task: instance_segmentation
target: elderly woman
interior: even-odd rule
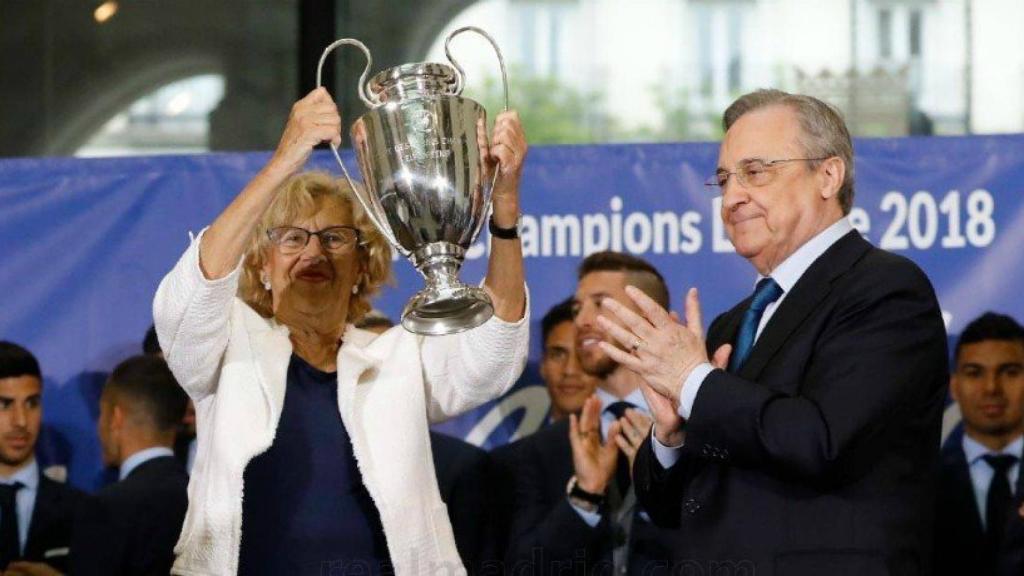
[[[341,114],[325,90],[319,88],[295,104],[275,154],[209,228],[200,233],[161,284],[154,302],[156,329],[170,367],[196,404],[198,449],[189,489],[189,508],[176,549],[175,574],[312,574],[337,573],[464,574],[433,470],[428,425],[474,407],[505,392],[520,374],[527,354],[528,320],[520,240],[494,238],[484,287],[494,301],[495,317],[474,330],[452,336],[420,337],[396,327],[380,336],[352,327],[370,308],[370,298],[390,275],[391,248],[369,222],[347,186],[322,174],[297,174],[318,142],[340,142]],[[508,112],[497,117],[492,146],[485,152],[490,166],[501,165],[492,203],[494,226],[513,228],[519,213],[518,184],[527,146],[517,115]]]

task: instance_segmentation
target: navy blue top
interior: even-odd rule
[[[353,454],[350,439],[339,414],[336,373],[321,372],[293,353],[289,364],[284,405],[273,444],[268,450],[252,459],[245,470],[239,575],[257,575],[392,574],[384,533],[379,515],[364,485]]]

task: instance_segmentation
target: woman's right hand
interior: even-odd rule
[[[300,170],[308,159],[314,147],[323,142],[330,142],[337,146],[341,145],[341,116],[337,106],[325,88],[319,87],[294,104],[279,143],[269,164],[291,175]]]

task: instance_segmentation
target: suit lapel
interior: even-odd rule
[[[734,344],[744,312],[749,306],[752,299],[752,295],[747,298],[722,315],[719,321],[712,325],[709,329],[707,343],[708,348],[707,352],[710,359],[713,355],[717,348],[727,343]]]
[[[49,480],[40,473],[39,484],[24,549],[24,557],[33,558],[41,555],[43,551],[35,550],[44,534],[45,527],[51,524],[52,520],[56,515],[54,510],[55,500],[58,496],[49,483]]]
[[[757,380],[764,368],[790,336],[829,293],[834,280],[850,269],[872,246],[855,230],[845,235],[816,260],[811,265],[797,282],[772,316],[753,348],[750,356],[740,370],[739,375],[746,380]]]
[[[974,488],[965,454],[962,447],[962,434],[954,434],[948,441],[942,452],[942,464],[946,475],[948,473],[950,506],[959,512],[952,517],[965,519],[970,518],[970,522],[958,528],[966,533],[969,542],[980,542],[984,539],[984,535],[980,513],[976,502]]]

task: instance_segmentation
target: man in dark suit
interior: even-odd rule
[[[940,422],[948,373],[945,329],[930,281],[913,262],[872,247],[847,220],[853,198],[853,148],[844,121],[833,108],[814,98],[765,89],[739,98],[724,114],[725,135],[715,176],[708,183],[722,189],[722,220],[736,250],[756,268],[759,278],[754,295],[714,320],[704,340],[696,289],[687,293],[684,325],[634,288],[628,292],[641,314],[610,301],[600,322],[621,347],[601,344],[607,353],[642,376],[655,421],[654,432],[638,453],[634,476],[641,502],[659,524],[682,529],[678,560],[695,573],[838,576],[872,574],[913,575],[929,573]]]
[[[82,576],[93,574],[106,576],[168,574],[174,558],[173,550],[179,535],[187,507],[187,475],[172,451],[176,430],[185,412],[186,397],[163,360],[152,356],[137,356],[123,362],[115,368],[104,388],[100,401],[100,415],[97,427],[105,464],[119,467],[119,481],[102,489],[82,506],[75,523],[71,554],[71,574]]]
[[[33,452],[41,425],[42,399],[42,385],[39,364],[33,355],[21,346],[8,342],[0,342],[0,572],[7,568],[12,573],[53,573],[52,569],[65,570],[74,513],[82,494],[63,484],[54,481],[41,474]]]
[[[675,545],[676,533],[653,526],[647,513],[638,507],[629,481],[628,462],[651,427],[637,376],[608,358],[596,345],[607,337],[595,323],[599,302],[606,297],[625,299],[623,290],[627,284],[639,285],[660,302],[668,303],[668,291],[660,274],[647,262],[626,254],[603,252],[591,255],[580,265],[578,286],[573,301],[576,334],[575,347],[582,369],[597,380],[597,393],[585,401],[581,414],[572,414],[510,446],[504,453],[508,461],[502,469],[512,480],[511,522],[505,570],[510,574],[667,574],[671,548]]]
[[[974,320],[962,332],[955,348],[953,373],[950,379],[950,392],[960,407],[963,427],[950,435],[942,450],[939,497],[936,514],[935,574],[939,576],[970,574],[974,576],[1018,576],[1024,573],[1024,520],[1021,516],[1024,479],[1020,473],[1020,461],[1024,451],[1024,328],[1011,317],[990,312]]]

